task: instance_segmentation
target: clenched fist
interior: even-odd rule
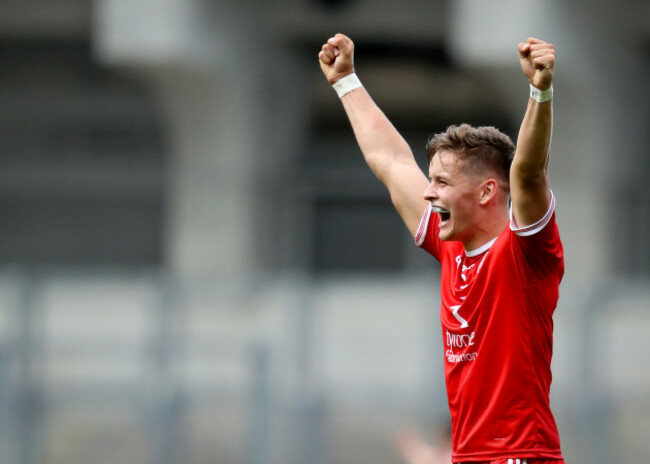
[[[322,46],[322,49],[318,56],[321,69],[330,84],[333,84],[345,76],[354,72],[353,54],[354,52],[354,44],[350,38],[342,34],[337,34],[333,37],[329,38],[327,42]]]
[[[555,53],[554,46],[541,40],[533,38],[528,38],[526,42],[520,43],[518,47],[520,62],[522,70],[532,85],[541,90],[547,90],[551,85],[553,77],[555,59]]]

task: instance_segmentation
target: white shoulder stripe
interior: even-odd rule
[[[428,206],[424,212],[422,217],[414,239],[415,239],[415,244],[419,247],[422,245],[426,236],[426,232],[428,228],[428,224],[431,216],[431,206]]]
[[[512,208],[510,205],[510,229],[518,235],[521,236],[530,236],[535,234],[541,231],[549,222],[552,216],[555,209],[555,198],[553,193],[551,191],[551,200],[548,209],[546,213],[540,220],[535,223],[531,225],[520,228],[519,229],[515,223]]]

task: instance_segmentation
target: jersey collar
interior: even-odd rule
[[[465,250],[465,255],[468,257],[475,257],[480,255],[490,249],[492,245],[493,245],[497,238],[498,237],[496,237],[479,248],[469,251]]]

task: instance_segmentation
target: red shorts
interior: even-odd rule
[[[565,460],[561,459],[533,458],[524,458],[520,459],[506,458],[500,458],[495,460],[489,461],[473,462],[465,462],[461,464],[565,464]]]

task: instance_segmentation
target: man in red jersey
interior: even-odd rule
[[[552,316],[557,303],[559,284],[564,271],[563,251],[555,219],[555,199],[550,189],[547,171],[552,123],[552,85],[555,57],[554,46],[530,37],[518,46],[521,67],[531,86],[528,107],[521,126],[516,148],[505,134],[492,127],[450,126],[446,132],[432,136],[427,146],[429,160],[428,179],[418,167],[408,145],[369,96],[354,72],[352,40],[338,33],[324,44],[318,58],[322,71],[339,95],[367,164],[388,189],[397,210],[418,244],[441,262],[441,316],[447,392],[452,421],[452,458],[454,463],[563,464],[557,428],[549,404],[552,345]]]

